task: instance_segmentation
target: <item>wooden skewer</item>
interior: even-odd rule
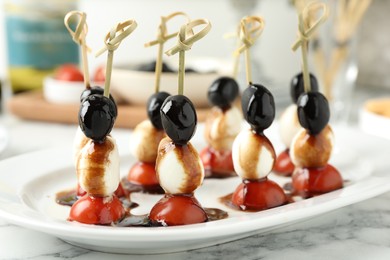
[[[72,37],[73,41],[80,45],[81,47],[82,59],[84,79],[84,83],[87,90],[91,88],[90,84],[90,80],[87,54],[90,50],[86,43],[86,36],[88,31],[88,27],[86,21],[86,13],[79,11],[72,11],[67,13],[64,19],[64,23],[67,29]],[[70,26],[71,21],[73,17],[78,17],[78,23],[75,30],[74,32]]]
[[[199,20],[194,20],[186,24],[181,27],[178,36],[178,40],[177,44],[165,53],[169,56],[179,53],[179,60],[178,83],[178,94],[183,96],[184,90],[184,86],[185,64],[185,51],[189,51],[194,43],[199,40],[206,36],[211,29],[211,25],[209,21],[205,19],[197,19]],[[193,29],[201,25],[205,25],[200,31],[194,34]]]
[[[310,2],[303,10],[301,14],[299,14],[299,37],[292,47],[292,50],[295,51],[301,46],[302,64],[302,70],[304,81],[304,87],[306,93],[311,90],[309,69],[308,68],[308,59],[307,55],[308,51],[308,44],[310,39],[314,34],[318,28],[327,18],[329,14],[327,6],[323,3],[317,2]],[[313,13],[317,13],[318,11],[322,11],[322,13],[316,21],[312,17]]]
[[[106,77],[104,89],[104,96],[109,97],[109,92],[110,86],[111,76],[113,61],[113,54],[115,50],[119,47],[120,43],[136,29],[137,25],[136,21],[132,20],[128,20],[121,23],[119,23],[114,27],[110,31],[105,38],[105,46],[95,54],[96,58],[106,51],[108,51],[107,63],[106,68]]]
[[[264,28],[265,23],[263,18],[259,16],[248,16],[243,18],[240,22],[240,31],[239,35],[242,45],[235,50],[235,55],[238,56],[243,52],[245,53],[246,75],[248,85],[252,83],[252,73],[251,66],[250,49],[261,34]]]
[[[168,40],[176,36],[177,36],[178,32],[172,33],[173,34],[168,34],[167,27],[167,22],[175,17],[180,16],[184,16],[187,20],[188,23],[190,20],[189,16],[183,12],[176,12],[166,16],[162,16],[161,18],[161,22],[158,29],[157,39],[153,41],[149,42],[145,44],[145,47],[148,47],[159,44],[157,59],[156,58],[155,75],[155,93],[159,92],[160,86],[163,58],[163,53],[164,43]]]

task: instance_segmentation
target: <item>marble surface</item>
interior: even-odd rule
[[[205,248],[172,254],[154,255],[117,255],[91,251],[67,244],[53,236],[12,225],[0,219],[0,259],[120,259],[244,259],[390,259],[390,192],[368,200],[298,223],[269,232],[245,238],[240,240]],[[66,145],[73,141],[75,130],[75,125],[64,125],[29,122],[2,115],[0,119],[0,125],[6,127],[9,135],[7,149],[0,154],[1,159],[43,148]],[[129,130],[115,130],[120,134],[130,134]]]

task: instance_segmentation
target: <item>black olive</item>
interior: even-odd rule
[[[104,89],[99,86],[94,86],[88,89],[85,89],[81,94],[80,98],[80,102],[82,102],[89,96],[93,94],[98,94],[103,95],[104,93]],[[117,106],[115,101],[111,94],[110,93],[110,98],[113,102],[115,106],[115,119],[117,116]]]
[[[191,139],[195,132],[197,124],[197,115],[193,103],[186,96],[180,95],[173,96],[166,98],[161,108],[161,118],[163,127],[167,135],[172,139],[174,143],[180,145],[184,145]]]
[[[161,107],[166,98],[170,96],[170,94],[166,92],[157,92],[150,96],[147,102],[147,113],[150,120],[154,127],[158,129],[163,129],[160,112]]]
[[[211,85],[208,90],[208,99],[211,104],[219,107],[222,109],[226,109],[230,108],[231,104],[236,98],[237,97],[239,92],[239,88],[238,84],[235,79],[228,77],[221,77],[214,81]]]
[[[113,127],[115,120],[116,111],[114,102],[110,99],[102,95],[97,94],[93,94],[85,98],[80,107],[79,114],[79,124],[81,129],[87,137],[95,141],[103,141],[105,138],[111,131]]]
[[[269,90],[263,86],[258,84],[250,84],[244,91],[242,95],[242,109],[245,120],[249,123],[254,131],[260,134],[267,128],[271,125],[275,117],[275,105],[273,96]]]
[[[155,72],[156,62],[157,61],[151,61],[153,62],[146,63],[139,66],[138,69],[139,71],[154,72]],[[166,72],[170,73],[175,72],[172,68],[170,68],[167,64],[163,62],[162,65],[162,72]]]
[[[304,94],[304,86],[303,73],[301,72],[294,76],[290,84],[290,93],[293,103],[296,104],[299,97],[303,92]],[[311,91],[316,92],[320,91],[319,90],[318,82],[316,78],[313,74],[310,73],[310,77]]]
[[[299,121],[302,127],[308,130],[309,134],[315,135],[321,132],[325,127],[328,123],[330,118],[330,111],[328,102],[325,96],[318,92],[309,92],[307,93],[303,93],[299,98],[297,103],[298,107],[298,115]]]

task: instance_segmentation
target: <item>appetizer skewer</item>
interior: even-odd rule
[[[156,167],[156,171],[159,182],[165,192],[165,196],[157,202],[151,210],[149,216],[151,222],[155,225],[171,226],[182,225],[206,222],[208,219],[206,212],[194,196],[194,191],[202,184],[204,176],[204,169],[198,153],[189,141],[195,133],[197,122],[197,115],[193,104],[190,99],[183,95],[184,86],[185,60],[185,51],[189,50],[194,42],[202,38],[210,31],[211,27],[209,21],[201,19],[192,21],[187,24],[182,26],[178,35],[178,44],[166,52],[169,56],[179,52],[178,95],[170,96],[165,100],[161,108],[161,118],[163,127],[168,137],[164,138],[159,145]],[[193,32],[193,28],[200,25],[205,27],[195,34]]]
[[[161,23],[158,32],[157,40],[145,44],[145,46],[152,46],[158,43],[159,49],[156,61],[155,72],[155,93],[147,100],[147,113],[149,120],[145,120],[136,126],[132,134],[130,142],[132,154],[136,157],[138,161],[130,170],[127,177],[132,189],[144,192],[163,193],[163,191],[159,184],[155,170],[155,164],[157,156],[158,146],[160,142],[165,136],[161,120],[160,109],[165,99],[170,96],[170,94],[160,90],[160,83],[163,61],[162,63],[163,47],[165,42],[169,39],[177,35],[177,33],[168,34],[166,23],[173,18],[180,16],[184,16],[189,20],[188,16],[185,13],[177,12],[165,17],[161,17]]]
[[[233,144],[233,158],[234,168],[237,173],[242,179],[242,183],[238,186],[233,194],[231,202],[235,206],[241,210],[245,210],[258,211],[282,205],[287,202],[287,198],[282,188],[276,183],[268,179],[267,176],[271,171],[274,165],[275,157],[275,152],[272,144],[264,134],[264,130],[268,128],[273,122],[275,115],[275,108],[274,99],[270,91],[262,85],[252,83],[251,74],[249,48],[260,34],[264,26],[264,22],[262,18],[257,16],[251,16],[241,19],[241,33],[244,45],[238,49],[238,52],[245,51],[247,76],[247,80],[249,85],[242,94],[242,109],[245,120],[250,124],[250,129],[243,129],[236,138]],[[258,26],[258,31],[255,31],[253,36],[249,27]]]
[[[297,106],[296,104],[300,95],[304,92],[303,73],[298,73],[292,80],[290,86],[290,94],[293,102],[294,103],[287,107],[280,117],[279,122],[279,131],[281,139],[286,148],[286,149],[279,154],[276,159],[275,165],[273,170],[277,175],[286,176],[291,176],[293,172],[295,167],[291,160],[290,155],[290,146],[292,141],[294,137],[298,132],[301,128],[298,118],[297,111]],[[310,74],[311,87],[312,91],[318,91],[318,83],[316,78],[314,75]]]
[[[89,78],[88,59],[87,52],[90,50],[86,43],[86,37],[88,30],[86,19],[87,16],[85,12],[77,11],[71,11],[66,15],[64,19],[64,23],[70,34],[75,43],[79,44],[81,46],[83,70],[84,78],[85,90],[81,93],[80,98],[80,103],[84,102],[87,97],[94,94],[98,94],[103,95],[104,89],[99,86],[95,86],[91,87],[90,76]],[[83,132],[80,127],[78,127],[73,144],[73,154],[76,165],[78,155],[81,150],[89,140],[89,139]],[[86,191],[77,183],[76,193],[77,197],[81,197],[86,194]],[[126,195],[121,184],[115,194],[120,197]],[[74,32],[70,25],[71,21],[77,17],[78,22]],[[117,113],[117,109],[116,102],[110,94],[110,99],[112,100],[115,107],[115,112],[114,116],[116,119]]]
[[[119,157],[117,146],[114,138],[109,135],[113,127],[116,118],[117,112],[115,103],[109,97],[110,81],[113,59],[113,52],[118,48],[121,41],[133,31],[138,26],[134,20],[129,20],[119,24],[108,33],[105,39],[105,47],[96,54],[99,55],[108,50],[108,54],[105,87],[104,88],[104,94],[92,94],[88,96],[82,101],[79,112],[79,121],[80,127],[88,140],[77,156],[76,168],[80,187],[87,193],[72,205],[70,212],[69,220],[89,224],[108,225],[121,219],[125,214],[125,210],[121,202],[114,193],[118,188],[120,184]]]
[[[310,2],[303,10],[299,17],[299,29],[300,37],[293,46],[294,51],[301,46],[302,56],[302,64],[304,87],[305,93],[301,94],[297,102],[297,110],[299,122],[303,128],[294,137],[291,144],[291,159],[295,166],[295,169],[292,176],[292,186],[294,192],[306,197],[324,193],[341,188],[343,185],[343,181],[339,172],[332,166],[328,164],[334,144],[334,137],[332,129],[329,125],[330,113],[329,105],[326,97],[319,92],[313,91],[312,92],[307,63],[307,52],[308,40],[318,26],[327,18],[328,14],[327,5],[317,2]],[[317,21],[311,24],[311,14],[322,10],[322,14]]]

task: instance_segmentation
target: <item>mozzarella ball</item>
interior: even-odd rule
[[[81,150],[78,157],[76,168],[79,184],[90,196],[103,197],[109,196],[115,192],[119,185],[120,181],[120,163],[118,149],[115,140],[108,135],[103,143],[95,142],[90,139]]]
[[[232,155],[233,160],[234,168],[237,174],[243,179],[251,180],[255,180],[263,178],[267,176],[271,171],[274,165],[275,160],[276,156],[273,146],[267,137],[255,133],[250,130],[243,130],[236,138],[233,144]]]
[[[231,150],[235,138],[241,130],[241,124],[243,119],[242,114],[234,105],[232,107],[224,111],[217,107],[213,107],[210,112],[206,121],[206,125],[204,134],[205,138],[208,143],[214,150],[221,151]]]
[[[297,134],[294,138],[291,144],[290,154],[293,164],[298,167],[321,167],[326,166],[331,156],[332,151],[334,143],[334,135],[331,128],[328,124],[319,134],[315,135],[310,135],[307,130],[302,128]]]
[[[135,128],[132,133],[130,139],[130,151],[139,161],[149,163],[155,163],[157,156],[158,146],[161,140],[165,135],[164,131],[156,129],[149,120],[145,120],[138,124]]]
[[[282,114],[279,120],[279,131],[281,139],[284,144],[287,148],[289,148],[294,137],[299,131],[302,127],[300,125],[298,118],[297,110],[297,106],[295,104],[291,104],[293,105],[288,106],[284,112]]]
[[[161,187],[169,194],[188,194],[192,193],[202,184],[204,177],[204,167],[197,151],[190,142],[186,145],[180,146],[173,143],[171,139],[167,137],[162,140],[159,146],[159,151],[156,164],[156,173]]]
[[[85,135],[82,131],[80,127],[78,127],[76,133],[73,143],[73,155],[75,166],[76,164],[79,153],[81,150],[90,139],[87,137]]]

